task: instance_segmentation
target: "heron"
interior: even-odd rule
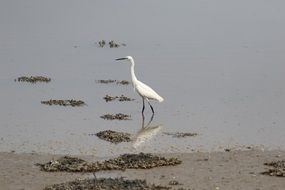
[[[143,104],[142,113],[143,115],[145,108],[145,100],[147,101],[152,111],[152,114],[154,114],[154,110],[152,105],[150,104],[150,100],[155,100],[159,102],[163,102],[165,100],[159,95],[150,87],[137,79],[135,74],[134,69],[135,64],[134,59],[130,56],[125,56],[127,57],[115,59],[117,60],[115,61],[122,60],[128,60],[131,64],[131,72],[132,84],[135,92],[136,91],[142,98]]]

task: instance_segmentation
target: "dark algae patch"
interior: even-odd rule
[[[87,179],[81,180],[77,179],[77,180],[65,183],[58,184],[46,187],[44,190],[96,190],[146,190],[163,190],[170,189],[169,187],[159,186],[153,184],[149,184],[144,180],[137,179],[131,180],[126,179],[122,178],[114,178],[116,179],[108,178],[94,178],[92,179]]]
[[[112,101],[117,100],[121,102],[124,101],[132,101],[135,99],[132,99],[123,95],[119,96],[111,96],[107,95],[102,98],[107,102],[108,102]]]
[[[169,185],[175,186],[176,185],[184,185],[180,183],[176,180],[171,180],[170,182],[169,180]]]
[[[114,97],[107,95],[102,98],[107,102],[115,100],[117,97],[117,96]]]
[[[130,120],[130,115],[122,114],[123,113],[119,113],[117,114],[107,114],[100,116],[102,119],[111,120]]]
[[[275,161],[267,163],[263,164],[271,167],[273,167],[264,172],[262,172],[262,174],[271,176],[284,177],[285,177],[285,160],[280,160],[282,161]]]
[[[104,40],[102,40],[98,42],[99,47],[104,47],[106,43],[106,41]]]
[[[108,141],[112,143],[116,143],[117,145],[117,143],[126,142],[130,142],[131,140],[131,134],[128,133],[118,132],[110,130],[105,130],[107,131],[102,131],[96,134],[97,137],[104,140]]]
[[[57,172],[61,171],[70,172],[95,172],[105,170],[114,170],[137,169],[148,169],[156,167],[167,166],[172,166],[176,165],[181,164],[182,161],[176,158],[167,158],[158,156],[151,154],[140,153],[138,154],[124,154],[116,158],[111,159],[103,161],[91,162],[87,162],[84,160],[77,158],[66,156],[62,157],[57,160],[52,160],[45,164],[37,164],[43,171],[52,172]]]
[[[107,84],[111,83],[115,83],[117,81],[115,80],[109,79],[105,80],[101,79],[102,80],[96,80],[97,83]]]
[[[123,81],[118,81],[117,84],[126,85],[130,84],[130,82],[125,80],[121,80]]]
[[[75,172],[82,172],[88,169],[89,166],[87,162],[84,160],[78,158],[66,156],[65,156],[63,157],[62,157],[57,160],[52,160],[45,164],[35,164],[39,166],[40,166],[43,171],[54,172],[60,171]]]
[[[109,48],[117,48],[121,46],[126,46],[126,44],[124,43],[120,43],[113,41],[115,40],[110,40],[107,44],[107,41],[105,40],[100,40],[98,43],[99,47],[104,48],[102,47],[109,46]]]
[[[46,77],[40,76],[29,76],[31,77],[24,76],[20,76],[22,77],[17,77],[19,78],[15,79],[15,81],[22,82],[27,82],[34,83],[41,82],[45,82],[47,83],[51,81],[51,79]]]
[[[175,138],[178,138],[191,137],[199,135],[196,133],[186,133],[180,132],[172,133],[164,132],[164,134],[169,135],[170,135]]]
[[[174,165],[181,164],[181,161],[176,158],[167,158],[158,156],[151,154],[140,153],[138,154],[124,154],[118,157],[119,158],[111,159],[110,162],[115,164],[119,166],[124,169],[148,169],[156,167],[165,166],[169,166]]]
[[[102,80],[96,80],[97,83],[106,84],[114,83],[115,84],[126,85],[130,84],[130,82],[126,80],[120,80],[122,81],[118,80],[109,79],[105,80],[101,79]]]
[[[74,107],[77,106],[81,106],[86,105],[84,101],[80,100],[72,100],[74,99],[66,100],[59,100],[52,99],[45,101],[41,101],[42,104],[51,105],[49,106],[53,105],[66,106],[70,106]]]
[[[112,40],[110,41],[109,42],[109,47],[112,48],[116,48],[120,47],[120,45]]]

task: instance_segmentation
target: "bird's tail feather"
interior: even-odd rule
[[[164,97],[163,99],[160,95],[158,99],[159,102],[163,102],[164,101]]]

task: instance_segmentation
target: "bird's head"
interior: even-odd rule
[[[128,60],[132,62],[133,62],[133,58],[131,56],[127,56],[123,58],[120,58],[116,59],[117,61],[120,60]]]

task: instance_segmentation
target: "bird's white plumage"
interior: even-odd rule
[[[148,102],[151,108],[153,113],[154,113],[153,107],[150,105],[149,100],[156,100],[160,102],[164,101],[164,99],[159,95],[150,87],[142,82],[138,80],[137,80],[136,76],[134,72],[134,68],[135,64],[133,59],[131,56],[127,56],[124,58],[120,58],[115,60],[124,60],[126,59],[130,61],[131,65],[131,71],[132,83],[135,90],[143,99],[143,106],[142,113],[144,110],[144,100],[146,99]]]
[[[136,85],[135,83],[135,89],[139,95],[150,100],[156,100],[160,102],[162,102],[164,99],[155,92],[152,88],[140,81],[137,81]]]

